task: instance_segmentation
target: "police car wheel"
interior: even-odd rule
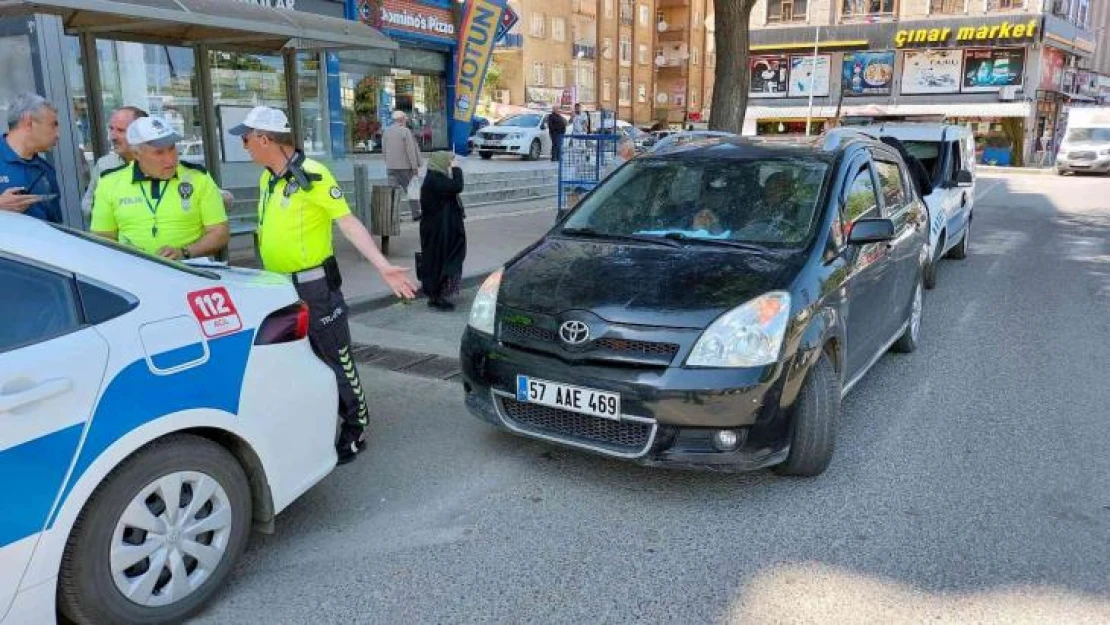
[[[197,612],[223,585],[247,543],[251,523],[252,505],[249,483],[240,463],[224,448],[204,438],[191,435],[172,435],[148,445],[110,473],[87,503],[76,522],[67,543],[59,577],[58,608],[68,618],[77,624],[119,622],[140,624],[178,622]]]

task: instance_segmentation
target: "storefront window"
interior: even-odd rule
[[[103,104],[106,115],[119,106],[137,106],[166,119],[185,140],[178,146],[182,160],[205,164],[201,113],[197,94],[194,52],[188,48],[117,41],[98,40],[97,45],[101,77]]]
[[[446,109],[445,79],[442,71],[446,62],[443,54],[414,50],[401,50],[394,54],[386,51],[366,51],[344,52],[340,56],[341,105],[346,121],[346,147],[349,154],[360,154],[381,152],[381,132],[391,121],[392,113],[398,109],[409,114],[409,124],[422,150],[446,149],[449,144]]]

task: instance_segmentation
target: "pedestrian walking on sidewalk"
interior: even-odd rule
[[[434,309],[444,311],[454,310],[455,306],[447,299],[456,295],[459,289],[466,252],[466,239],[463,210],[458,198],[464,187],[463,173],[452,152],[437,152],[428,158],[428,170],[421,189],[421,204],[425,213],[420,225],[420,235],[422,260],[419,278],[429,299],[428,306]]]
[[[382,150],[386,164],[387,178],[389,185],[402,188],[402,193],[406,193],[412,180],[417,177],[421,166],[420,150],[416,140],[408,125],[408,117],[405,112],[398,110],[392,113],[393,122],[382,134]],[[418,199],[408,198],[411,216],[414,221],[419,221],[423,215]]]
[[[365,448],[365,430],[368,425],[369,407],[352,357],[347,305],[341,291],[341,278],[332,243],[332,222],[336,223],[343,234],[376,269],[395,295],[408,299],[414,298],[415,286],[404,268],[392,265],[381,253],[363,224],[353,216],[333,175],[324,165],[306,157],[303,151],[296,149],[286,115],[278,109],[256,106],[230,134],[241,137],[245,148],[255,163],[265,168],[261,176],[258,216],[259,252],[265,269],[290,275],[300,298],[309,306],[309,338],[316,353],[333,369],[338,385],[342,425],[336,448],[340,465],[350,462]]]

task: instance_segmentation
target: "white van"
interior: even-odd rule
[[[1110,173],[1110,107],[1069,107],[1067,115],[1067,126],[1063,141],[1060,145],[1056,160],[1056,171],[1059,175],[1078,172]]]
[[[930,123],[889,123],[866,129],[880,136],[890,136],[900,140],[910,154],[919,159],[931,176],[933,191],[924,199],[929,210],[930,228],[930,260],[925,272],[925,286],[930,289],[936,287],[937,277],[936,264],[944,257],[963,259],[968,254],[975,196],[975,141],[972,132],[965,126]]]

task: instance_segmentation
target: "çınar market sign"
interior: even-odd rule
[[[900,48],[909,45],[949,45],[953,43],[962,44],[980,44],[992,42],[1009,43],[1035,38],[1038,20],[1034,18],[1025,23],[1013,23],[1006,21],[992,25],[933,28],[901,29],[896,32],[894,38],[895,46]]]

